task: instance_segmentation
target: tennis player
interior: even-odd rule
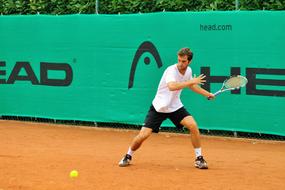
[[[189,88],[193,91],[206,97],[213,100],[214,95],[199,86],[206,82],[205,78],[206,76],[202,74],[197,77],[192,77],[192,71],[189,66],[193,57],[192,51],[188,48],[183,48],[178,51],[178,63],[170,66],[165,70],[159,84],[155,98],[153,100],[145,120],[145,122],[138,135],[133,140],[126,154],[119,163],[119,167],[124,167],[129,165],[132,159],[133,154],[152,133],[153,132],[158,133],[161,125],[164,120],[169,119],[174,123],[177,128],[181,129],[185,127],[190,130],[192,144],[194,148],[196,157],[194,164],[198,169],[207,169],[208,167],[207,163],[202,155],[201,149],[200,134],[196,122],[193,117],[184,107],[180,99],[180,94],[184,88]]]

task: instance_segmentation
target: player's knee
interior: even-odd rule
[[[152,129],[143,127],[139,133],[137,137],[139,139],[143,141],[149,137],[152,133]]]
[[[140,137],[144,140],[145,140],[151,135],[147,133],[148,134],[142,134],[142,137]]]
[[[196,133],[194,134],[199,133],[199,131],[198,127],[196,123],[191,123],[187,125],[187,128],[191,131],[192,135],[194,133]]]

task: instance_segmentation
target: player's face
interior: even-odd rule
[[[187,55],[183,56],[179,56],[178,54],[178,64],[177,65],[179,70],[186,70],[188,66],[190,64],[190,60],[189,62]]]

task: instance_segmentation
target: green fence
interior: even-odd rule
[[[209,101],[187,89],[183,91],[182,100],[186,108],[196,119],[201,129],[208,130],[219,130],[249,132],[278,135],[285,135],[285,25],[285,11],[263,11],[245,12],[202,12],[137,14],[125,15],[79,15],[57,16],[38,15],[28,16],[0,16],[0,115],[58,119],[134,124],[141,125],[153,98],[162,73],[166,67],[176,62],[178,49],[185,46],[190,47],[194,53],[194,59],[191,66],[194,74],[204,73],[208,75],[207,83],[204,88],[214,91],[218,90],[226,76],[233,74],[247,75],[249,82],[248,86],[236,92],[223,94],[214,101]],[[170,122],[166,121],[163,126],[173,126]]]

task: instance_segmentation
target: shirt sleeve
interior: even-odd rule
[[[166,69],[165,78],[166,83],[173,82],[177,81],[176,80],[175,77],[175,73],[173,72],[176,72],[172,69],[168,69],[167,71]]]
[[[192,70],[189,66],[188,79],[188,80],[192,80],[193,78],[192,74]]]

